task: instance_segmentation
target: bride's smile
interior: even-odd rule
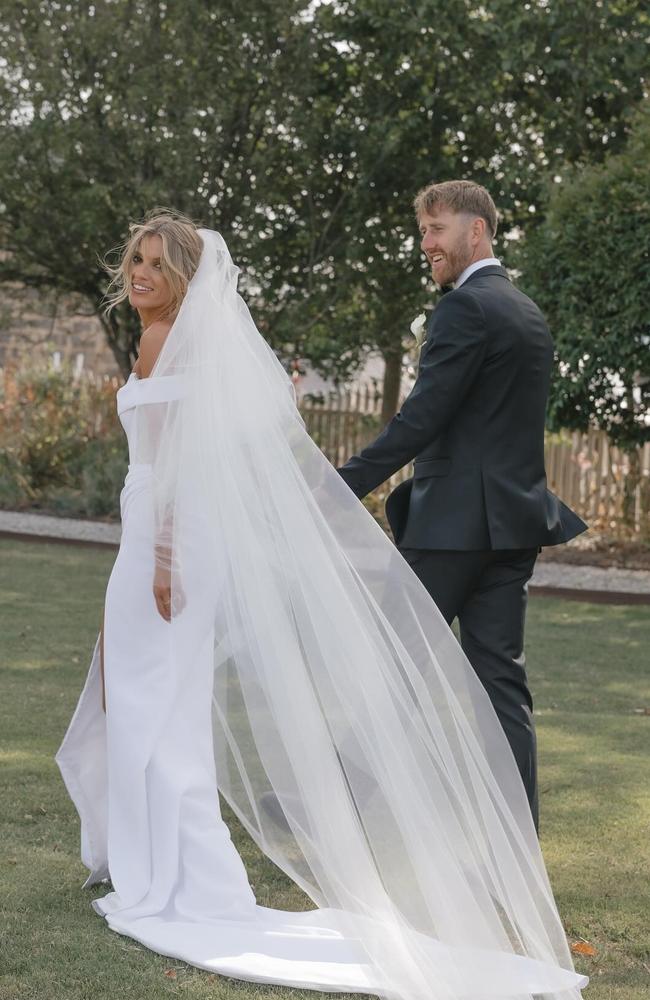
[[[162,261],[164,254],[163,241],[159,235],[150,235],[144,237],[135,251],[128,266],[128,299],[131,306],[138,310],[145,328],[168,312],[172,299],[169,281],[163,271]]]

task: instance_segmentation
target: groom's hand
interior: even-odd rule
[[[336,469],[336,470],[343,480],[360,500],[366,495],[368,491],[364,489],[360,479],[358,465],[359,460],[356,456],[352,456],[343,466]]]

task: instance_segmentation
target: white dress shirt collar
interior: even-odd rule
[[[462,272],[454,284],[454,288],[457,289],[469,278],[469,276],[479,269],[486,266],[502,266],[500,260],[493,257],[479,260],[472,263]]]

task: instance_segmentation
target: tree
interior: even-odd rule
[[[600,427],[621,447],[632,450],[650,438],[650,199],[650,103],[645,102],[636,116],[627,146],[619,153],[608,156],[604,164],[568,171],[562,183],[554,183],[543,223],[521,248],[522,288],[536,300],[547,315],[555,340],[558,366],[550,401],[549,423],[553,429]]]
[[[518,5],[506,0],[480,4],[474,0],[339,0],[317,6],[296,0],[223,1],[216,11],[196,0],[182,4],[148,0],[100,0],[93,6],[26,0],[8,3],[1,35],[0,120],[4,133],[0,161],[3,177],[0,276],[82,292],[97,308],[106,283],[95,254],[123,238],[125,221],[155,204],[168,203],[223,231],[245,273],[245,290],[264,334],[282,354],[306,357],[322,371],[345,378],[369,349],[380,350],[386,362],[384,418],[395,411],[404,343],[411,320],[433,296],[418,248],[411,204],[415,191],[432,179],[469,176],[489,185],[504,215],[504,229],[527,222],[548,174],[557,164],[601,158],[607,147],[619,148],[626,138],[625,104],[640,97],[647,27],[641,5],[625,0],[600,5],[578,0],[569,9],[555,0]],[[139,331],[125,311],[107,323],[107,335],[124,372],[131,366]]]
[[[3,181],[0,237],[3,253],[0,278],[81,293],[98,311],[108,281],[97,256],[124,239],[127,219],[136,218],[155,205],[167,204],[227,233],[235,258],[247,266],[262,240],[249,241],[261,211],[263,227],[277,203],[276,217],[282,219],[286,199],[282,191],[283,148],[278,136],[286,95],[295,92],[295,66],[308,60],[309,35],[299,15],[303,5],[295,0],[260,0],[253,6],[226,0],[215,10],[197,0],[181,4],[144,0],[100,0],[92,6],[36,0],[6,4],[0,47],[5,70],[0,77],[0,122],[3,132],[0,160]],[[131,311],[124,307],[102,321],[117,361],[125,374],[131,369],[140,331]]]
[[[319,6],[313,28],[322,55],[313,79],[316,130],[306,130],[302,119],[292,121],[293,131],[308,148],[301,162],[309,173],[299,178],[312,213],[310,225],[318,235],[325,226],[333,248],[330,257],[316,252],[312,280],[303,282],[304,303],[298,295],[284,303],[284,329],[302,330],[302,352],[338,375],[355,366],[368,349],[379,349],[385,360],[384,419],[393,415],[397,402],[403,352],[410,322],[425,302],[435,302],[416,243],[417,235],[411,205],[415,192],[429,180],[468,176],[488,185],[503,215],[502,231],[531,224],[549,172],[567,162],[601,159],[608,147],[620,148],[628,134],[625,113],[631,95],[641,96],[647,25],[641,5],[633,3],[598,5],[582,0],[570,6],[552,2],[513,5],[509,0],[494,0],[487,5],[426,0],[415,4],[385,0],[359,0]],[[328,215],[312,192],[324,168],[340,178],[340,197],[327,201],[333,208]],[[297,257],[297,266],[312,267],[309,252]],[[289,234],[278,233],[279,249]],[[326,101],[320,94],[326,76]]]

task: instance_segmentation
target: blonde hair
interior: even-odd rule
[[[414,201],[415,214],[418,219],[424,214],[435,214],[436,209],[442,206],[454,213],[474,215],[484,219],[491,239],[496,236],[498,219],[496,207],[488,191],[482,186],[472,181],[458,180],[431,184],[419,191]]]
[[[203,245],[195,224],[187,217],[171,209],[156,208],[147,214],[142,222],[129,224],[129,239],[110,253],[119,253],[118,264],[112,264],[105,258],[102,263],[111,278],[104,300],[106,316],[129,296],[131,270],[133,259],[144,237],[158,235],[162,239],[161,272],[167,281],[170,291],[170,304],[160,318],[175,316],[186,293],[188,285],[198,266]]]

